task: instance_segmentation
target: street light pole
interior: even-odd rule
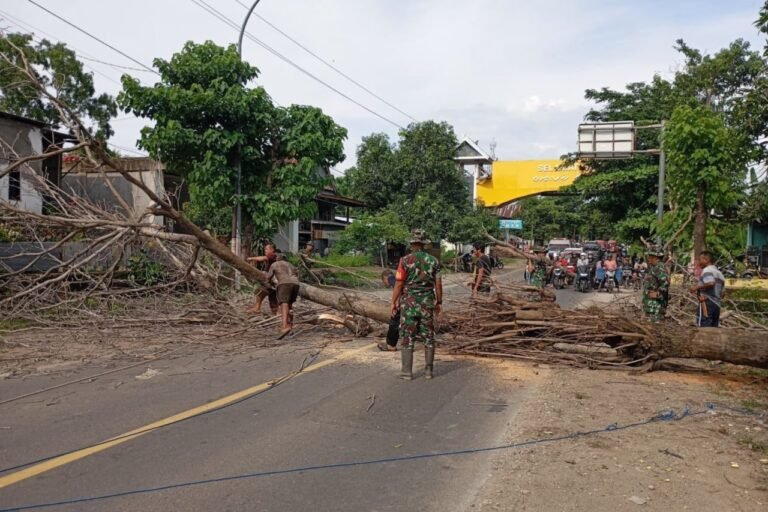
[[[664,212],[665,189],[666,167],[666,158],[663,141],[664,127],[664,121],[661,122],[661,131],[662,137],[660,153],[659,168],[658,193],[657,219],[658,229],[660,229],[663,218]],[[662,242],[660,233],[657,237],[657,242],[660,246]]]
[[[236,169],[237,173],[236,182],[236,191],[237,197],[235,227],[235,254],[241,256],[242,244],[241,234],[242,232],[242,207],[240,198],[242,191],[242,174],[241,151],[240,143],[238,143],[236,158]],[[242,47],[243,39],[248,21],[260,0],[256,0],[247,12],[241,27],[238,40],[237,49],[239,58],[242,62]],[[235,278],[235,285],[236,289],[240,289],[240,273],[236,271]]]

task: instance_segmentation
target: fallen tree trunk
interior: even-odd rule
[[[686,358],[703,359],[764,368],[768,368],[768,332],[731,329],[668,329],[636,320],[627,325],[611,325],[622,321],[621,317],[601,316],[586,312],[561,310],[550,304],[541,303],[538,308],[527,310],[512,308],[500,312],[506,318],[502,324],[473,320],[466,316],[473,306],[469,304],[460,311],[447,311],[439,320],[442,332],[452,333],[461,340],[455,341],[477,349],[477,342],[481,342],[486,352],[493,344],[527,339],[532,343],[536,342],[541,332],[561,328],[569,330],[593,341],[609,340],[612,346],[632,346],[634,359],[650,355],[654,358]],[[351,292],[328,290],[302,284],[301,295],[306,299],[342,311],[369,318],[381,322],[389,322],[390,308],[388,302],[375,300]],[[457,330],[467,326],[468,322],[475,322],[477,327],[495,334],[491,337],[462,336]],[[521,329],[534,335],[519,334]],[[445,345],[451,350],[452,341]],[[456,352],[461,353],[466,349],[460,348]]]

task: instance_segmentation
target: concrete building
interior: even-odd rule
[[[34,213],[43,213],[48,200],[38,183],[43,179],[55,185],[60,185],[62,162],[62,156],[58,155],[42,160],[33,161],[16,169],[5,175],[4,170],[18,159],[47,152],[53,147],[59,147],[68,141],[72,140],[72,136],[57,131],[45,123],[0,111],[0,176],[0,201],[6,201],[15,206]]]
[[[164,164],[147,157],[125,157],[112,159],[121,172],[118,172],[104,167],[98,168],[76,156],[65,158],[61,187],[65,191],[84,198],[106,210],[126,214],[124,203],[136,214],[141,214],[153,204],[146,192],[129,182],[121,173],[129,173],[149,187],[153,192],[162,197],[167,192],[175,199],[177,208],[187,200],[188,194],[186,185],[180,178],[168,173]],[[164,217],[149,215],[146,220],[160,225],[164,225]],[[120,198],[115,197],[113,189]],[[171,231],[173,226],[168,226]]]

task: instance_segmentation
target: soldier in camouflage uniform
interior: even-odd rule
[[[396,275],[396,283],[393,293],[391,306],[393,317],[399,309],[401,316],[400,328],[402,368],[401,377],[407,380],[412,380],[413,352],[416,341],[421,341],[425,347],[425,377],[430,380],[433,375],[434,353],[434,318],[441,312],[442,298],[442,286],[439,261],[433,256],[424,251],[424,244],[429,243],[421,230],[415,230],[412,235],[411,244],[411,253],[400,260]]]
[[[665,266],[661,260],[664,255],[663,250],[656,247],[652,247],[647,252],[647,260],[649,265],[649,269],[645,280],[643,298],[643,308],[647,317],[651,322],[656,323],[662,321],[665,316],[666,312],[670,282],[670,277]]]
[[[532,250],[536,255],[536,257],[532,259],[534,266],[531,278],[531,285],[541,289],[545,288],[547,283],[548,273],[547,265],[545,259],[545,257],[547,250],[541,247],[536,247]]]

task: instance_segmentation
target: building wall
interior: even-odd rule
[[[106,176],[97,172],[90,172],[86,173],[72,173],[65,175],[62,179],[62,188],[66,191],[87,199],[108,211],[116,211],[126,215],[125,210],[115,198],[109,184],[116,190],[121,199],[127,203],[132,209],[131,215],[140,215],[152,204],[149,196],[143,191],[129,182],[122,176],[116,173],[106,173]],[[163,170],[148,170],[131,173],[146,183],[161,196],[164,192]],[[146,220],[159,224],[163,223],[163,217],[151,215]]]
[[[37,127],[18,121],[0,117],[0,139],[3,143],[0,147],[0,173],[16,158],[15,153],[23,157],[34,154],[41,154],[43,150],[42,131]],[[42,213],[43,207],[43,198],[41,193],[35,185],[36,177],[42,177],[42,163],[38,161],[20,167],[20,183],[21,187],[20,201],[10,201],[13,205],[34,213]],[[9,190],[10,176],[4,176],[0,181],[0,200],[9,202]],[[8,150],[5,145],[12,146],[13,151]]]

